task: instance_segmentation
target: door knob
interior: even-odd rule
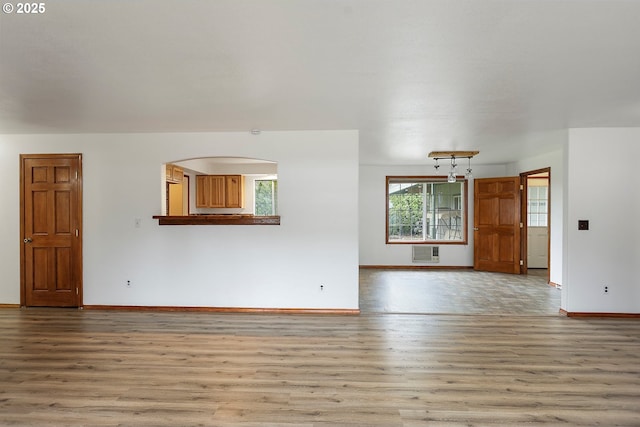
[[[474,231],[478,231],[480,229],[478,227],[474,227],[473,229]]]
[[[32,242],[32,238],[25,238],[24,241],[24,243],[30,243]]]

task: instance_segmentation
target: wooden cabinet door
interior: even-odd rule
[[[183,181],[184,171],[181,167],[175,165],[169,164],[165,164],[166,174],[166,181],[173,183],[180,183]]]
[[[196,175],[196,208],[225,208],[225,176],[221,175]]]
[[[204,208],[208,207],[209,193],[209,184],[210,182],[207,175],[196,175],[196,208]]]
[[[172,169],[172,181],[176,183],[182,183],[184,176],[184,169],[178,166],[174,165]]]
[[[244,199],[244,177],[240,175],[198,175],[196,178],[196,208],[242,208]]]
[[[244,194],[243,176],[239,175],[231,175],[226,177],[226,201],[225,206],[229,208],[243,208]]]
[[[225,202],[225,176],[221,175],[208,175],[209,182],[208,201],[208,207],[213,208],[222,208],[226,207]]]

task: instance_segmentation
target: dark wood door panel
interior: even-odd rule
[[[511,195],[500,194],[496,197],[498,197],[498,203],[499,207],[498,212],[498,221],[496,225],[502,227],[511,227],[520,223],[519,206],[516,206],[516,199]]]

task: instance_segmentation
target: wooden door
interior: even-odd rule
[[[504,177],[498,178],[475,179],[474,186],[474,266],[475,270],[520,274],[520,207],[520,177]]]
[[[77,307],[82,305],[82,255],[81,224],[82,215],[81,188],[81,154],[70,154],[68,155],[21,155],[21,236],[22,240],[21,263],[21,306]]]

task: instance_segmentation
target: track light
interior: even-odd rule
[[[450,170],[447,176],[447,182],[451,183],[455,183],[457,179],[456,172],[457,174],[457,164],[456,159],[463,158],[468,158],[468,166],[465,173],[465,179],[471,179],[472,177],[471,158],[478,154],[480,151],[441,151],[435,152],[436,151],[429,153],[429,157],[434,158],[435,163],[434,167],[437,175],[440,166],[438,160],[447,158],[450,159]]]

